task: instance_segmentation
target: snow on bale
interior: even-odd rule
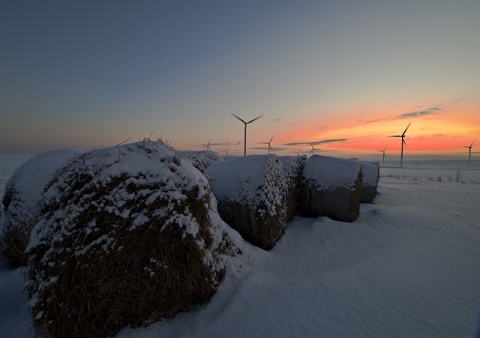
[[[39,214],[38,202],[41,200],[44,190],[50,181],[54,176],[56,171],[64,166],[80,152],[76,150],[54,150],[36,156],[31,158],[21,165],[14,173],[7,183],[5,189],[3,199],[4,210],[3,221],[3,233],[0,237],[1,252],[8,260],[9,264],[13,267],[23,266],[27,264],[27,256],[24,252],[29,240],[31,230],[38,220]]]
[[[358,161],[318,155],[312,155],[306,162],[302,174],[299,190],[298,211],[299,215],[307,217],[313,217],[326,216],[335,220],[348,222],[352,222],[359,216],[359,207],[362,184],[362,164]]]
[[[298,188],[302,171],[306,160],[306,156],[283,156],[279,158],[283,165],[284,171],[284,178],[286,193],[286,221],[288,222],[293,219],[297,212],[297,208]]]
[[[376,196],[379,176],[379,172],[380,168],[378,163],[374,163],[362,162],[362,172],[363,176],[362,180],[361,203],[373,203],[373,201]]]
[[[227,255],[233,254],[236,249],[228,234],[232,232],[220,218],[216,210],[216,202],[206,177],[162,143],[146,141],[94,151],[81,156],[59,173],[47,191],[41,203],[45,215],[33,229],[27,252],[29,256],[29,268],[26,288],[37,334],[47,337],[110,337],[124,327],[147,325],[162,318],[170,318],[182,311],[188,311],[198,304],[206,302],[215,292],[224,274]]]
[[[211,164],[207,169],[207,173],[211,180],[211,185],[218,202],[218,211],[223,220],[241,234],[244,239],[257,246],[266,250],[271,249],[281,237],[284,232],[286,224],[284,176],[283,167],[278,157],[273,155],[252,155],[244,157],[240,157],[226,161],[218,161]]]

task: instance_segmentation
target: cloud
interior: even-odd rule
[[[309,145],[318,145],[332,143],[342,143],[347,141],[349,139],[343,138],[339,139],[328,139],[319,141],[309,142],[293,142],[283,144],[286,146],[290,146]]]
[[[257,150],[268,150],[268,147],[252,147],[248,149]],[[286,148],[273,147],[272,146],[271,151],[281,151],[285,149]]]
[[[390,120],[387,118],[378,118],[380,119],[371,120],[367,120],[366,123],[374,123],[381,122],[386,120]]]
[[[426,109],[427,110],[409,112],[407,113],[401,114],[395,117],[394,119],[399,119],[414,118],[422,116],[433,115],[440,113],[443,109],[438,106],[437,106]]]
[[[207,145],[211,146],[209,147],[218,146],[233,146],[240,145],[241,141],[240,143],[239,141],[234,143],[228,142],[218,142],[214,143],[214,142],[209,143],[205,143],[200,146],[204,147],[207,147]]]

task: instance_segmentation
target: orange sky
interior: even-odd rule
[[[404,153],[415,154],[460,154],[469,151],[461,147],[469,145],[476,139],[480,137],[480,113],[474,105],[463,105],[462,107],[440,106],[425,108],[420,107],[415,110],[404,107],[384,113],[385,109],[377,109],[377,111],[339,114],[335,117],[313,119],[303,124],[304,128],[296,128],[286,132],[283,138],[277,142],[287,143],[292,142],[311,142],[325,140],[346,138],[348,141],[319,145],[315,147],[340,155],[344,153],[349,155],[369,153],[374,153],[386,147],[389,153],[400,152],[401,139],[387,136],[402,134],[409,123],[412,123],[406,133],[405,141],[407,145]],[[302,148],[306,151],[312,148],[308,145],[298,146],[291,147],[297,149]],[[408,114],[417,112],[401,118],[401,114]],[[420,112],[425,112],[422,116]]]

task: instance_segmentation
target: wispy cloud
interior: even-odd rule
[[[339,139],[329,139],[311,142],[293,142],[283,144],[286,146],[290,146],[309,145],[318,145],[332,143],[342,143],[347,141],[349,139],[343,138]]]
[[[387,120],[389,120],[389,118],[378,118],[380,119],[370,120],[364,121],[367,123],[374,123],[381,122]]]
[[[434,106],[436,107],[431,107],[427,109],[419,111],[416,111],[404,113],[397,116],[393,119],[399,119],[414,118],[422,116],[432,115],[439,114],[443,109],[438,106]]]
[[[268,150],[268,147],[252,147],[248,149],[257,150]],[[272,147],[271,149],[270,147],[271,151],[281,151],[285,149],[285,148],[276,147]]]
[[[218,146],[233,146],[240,145],[241,142],[237,141],[239,142],[233,142],[235,143],[229,142],[214,142],[201,144],[202,147],[206,147],[208,145],[211,147]]]

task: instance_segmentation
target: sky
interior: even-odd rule
[[[2,0],[0,6],[0,153],[37,152],[62,148],[93,149],[150,138],[167,140],[177,150],[202,150],[210,141],[210,148],[222,154],[239,155],[243,153],[244,125],[232,113],[247,121],[263,115],[247,127],[247,154],[266,153],[268,140],[278,155],[314,152],[341,157],[377,154],[386,147],[389,155],[399,155],[402,139],[387,136],[402,134],[407,126],[405,155],[437,154],[442,155],[468,155],[467,147],[478,138],[472,149],[473,157],[480,144],[480,5],[479,0],[333,1],[228,1],[50,1]]]

